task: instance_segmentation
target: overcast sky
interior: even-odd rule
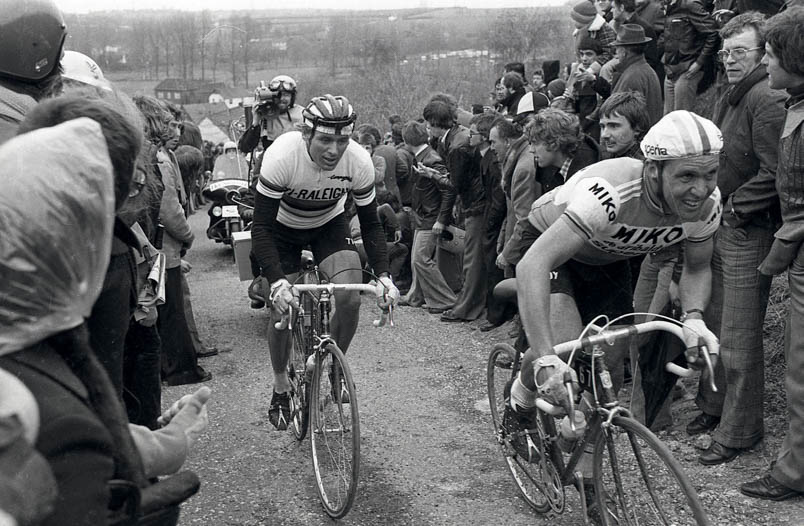
[[[280,4],[262,0],[173,0],[169,2],[162,0],[117,0],[113,2],[106,0],[54,0],[63,11],[73,13],[85,13],[89,11],[128,9],[166,9],[199,10],[208,9],[212,10],[231,9],[270,9],[279,8]],[[387,9],[391,6],[400,9],[418,7],[444,7],[463,6],[473,8],[529,7],[566,4],[567,0],[395,0],[388,2],[381,0],[301,0],[297,2],[288,2],[294,9],[303,8],[352,9]]]

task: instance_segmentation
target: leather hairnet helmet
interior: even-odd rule
[[[52,0],[0,0],[0,68],[0,74],[20,80],[36,82],[45,78],[53,72],[59,65],[66,34],[66,28],[62,14]]]
[[[304,124],[310,127],[323,133],[339,135],[347,135],[351,134],[357,115],[346,97],[327,95],[313,98],[303,111]]]
[[[93,59],[82,53],[74,51],[65,50],[61,61],[63,78],[72,80],[109,91],[112,89],[110,84],[105,78],[101,69]]]

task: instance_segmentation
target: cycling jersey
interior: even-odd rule
[[[256,189],[254,217],[252,225],[253,252],[263,276],[273,283],[292,270],[298,269],[289,262],[298,262],[300,253],[305,243],[310,243],[309,236],[324,235],[334,238],[311,243],[321,249],[313,254],[320,261],[334,251],[355,250],[347,228],[343,227],[343,235],[333,226],[344,211],[344,203],[349,192],[353,195],[369,261],[378,275],[388,271],[386,247],[383,231],[377,217],[374,184],[374,167],[368,152],[354,141],[350,142],[334,170],[323,170],[311,160],[301,131],[284,133],[266,151]]]
[[[652,253],[684,240],[703,241],[712,237],[720,224],[721,200],[717,187],[706,201],[698,221],[682,222],[679,217],[663,208],[655,190],[643,176],[643,163],[637,159],[619,158],[600,162],[590,166],[577,173],[563,185],[543,195],[533,203],[528,220],[535,229],[542,233],[558,219],[566,221],[570,227],[588,241],[572,259],[591,265],[601,265],[643,254]]]
[[[356,206],[364,206],[375,200],[374,179],[374,167],[369,153],[356,142],[351,140],[342,158],[334,170],[326,171],[317,166],[309,156],[306,143],[299,131],[285,133],[277,138],[264,155],[257,191],[267,197],[281,200],[277,217],[278,222],[291,228],[308,229],[320,227],[343,211],[347,195],[351,190]]]

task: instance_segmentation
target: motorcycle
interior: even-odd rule
[[[213,240],[217,243],[223,243],[232,247],[232,233],[247,230],[250,226],[250,222],[245,221],[241,216],[238,206],[249,192],[247,181],[239,179],[224,179],[208,183],[202,191],[202,195],[212,203],[208,211],[210,221],[206,232],[208,238]]]

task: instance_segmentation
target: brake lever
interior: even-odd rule
[[[568,369],[564,374],[564,384],[566,388],[568,394],[569,402],[569,408],[570,426],[573,433],[576,431],[575,420],[575,410],[574,393],[574,389],[572,385],[572,376]]]
[[[708,348],[704,343],[700,343],[699,346],[700,351],[702,351],[704,359],[708,372],[709,372],[710,386],[713,392],[718,392],[718,390],[715,382],[715,378],[714,367],[712,363],[711,359],[709,355]]]

